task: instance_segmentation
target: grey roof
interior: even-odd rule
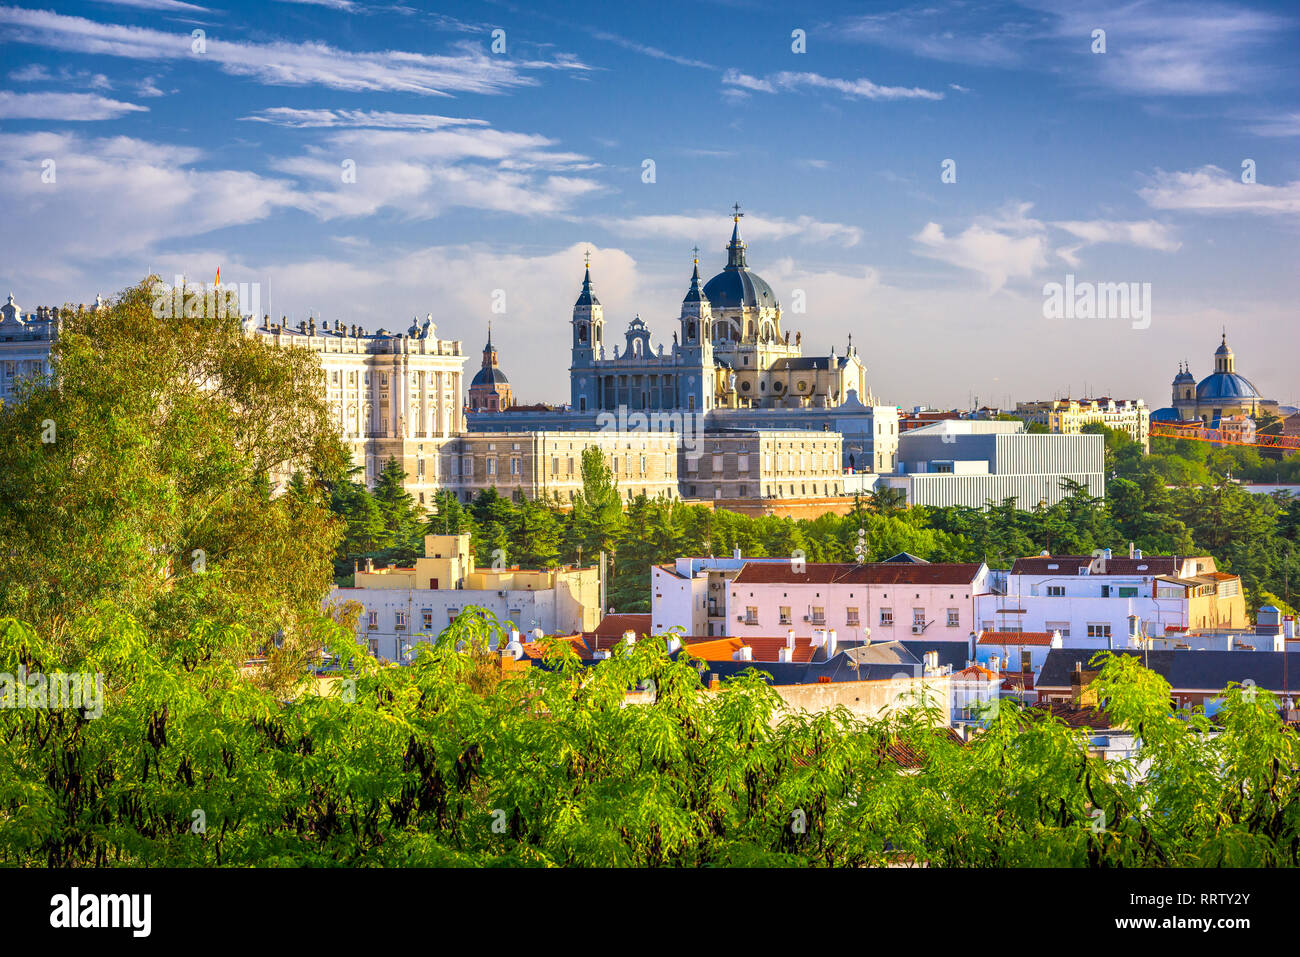
[[[701,281],[698,268],[698,261],[694,264],[690,287],[683,301],[690,302],[706,301],[706,298],[701,289]]]
[[[733,235],[728,247],[728,262],[723,271],[710,279],[702,292],[714,308],[720,309],[739,307],[776,307],[778,303],[777,297],[767,282],[747,268],[744,254],[745,246],[739,236],[737,218],[733,231]]]
[[[745,268],[728,266],[704,285],[703,294],[715,309],[734,307],[776,307],[778,303],[777,297],[768,283],[759,276]]]
[[[471,381],[471,386],[503,384],[508,384],[508,379],[504,373],[499,367],[494,366],[482,367]]]
[[[1293,675],[1284,674],[1284,652],[1255,651],[1167,650],[1145,652],[1125,649],[1113,653],[1137,658],[1168,681],[1175,691],[1220,691],[1232,683],[1240,684],[1249,679],[1259,688],[1280,693],[1288,682],[1293,689],[1300,681],[1300,656],[1294,664]],[[1050,649],[1036,683],[1037,688],[1069,688],[1073,671],[1077,662],[1086,670],[1094,670],[1099,666],[1088,663],[1104,649]]]

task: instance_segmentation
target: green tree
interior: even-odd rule
[[[118,294],[103,310],[65,310],[63,328],[50,356],[55,378],[34,384],[0,412],[0,614],[17,615],[60,642],[69,638],[68,625],[106,601],[140,618],[150,639],[166,644],[182,639],[194,618],[206,616],[246,630],[230,656],[245,655],[281,632],[286,655],[296,648],[305,615],[314,613],[329,585],[340,528],[326,503],[326,484],[343,479],[347,459],[326,403],[319,361],[307,350],[278,350],[242,333],[239,316],[182,315],[160,323],[153,314],[155,276]],[[275,494],[267,476],[294,477],[292,494]]]

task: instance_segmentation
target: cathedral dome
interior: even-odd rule
[[[759,276],[747,269],[744,252],[745,244],[741,241],[738,228],[739,214],[735,218],[732,240],[728,245],[728,262],[723,271],[713,277],[705,284],[703,293],[715,310],[743,307],[756,308],[776,308],[779,304],[777,298],[769,284]]]
[[[724,271],[716,275],[704,285],[704,295],[715,309],[722,309],[734,307],[751,307],[755,308],[774,307],[778,305],[776,297],[769,284],[758,275],[744,268],[733,268],[728,266]]]
[[[1261,396],[1251,382],[1243,376],[1234,372],[1216,372],[1205,378],[1197,385],[1196,396],[1199,401],[1259,399]]]
[[[480,369],[471,382],[471,386],[486,386],[502,384],[508,384],[508,379],[502,370],[496,366],[487,366]]]

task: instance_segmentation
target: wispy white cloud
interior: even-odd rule
[[[578,173],[596,166],[581,154],[553,150],[554,142],[545,137],[470,126],[458,126],[417,132],[406,129],[341,129],[300,155],[276,160],[272,165],[280,172],[292,175],[304,183],[303,206],[321,218],[369,215],[387,207],[414,219],[432,217],[455,206],[531,215],[562,213],[578,198],[603,188],[595,181]],[[340,173],[342,160],[355,162],[355,182],[343,182]]]
[[[147,107],[108,98],[96,94],[47,92],[17,93],[9,91],[0,91],[0,119],[37,119],[71,121],[93,121],[113,119],[132,112],[146,112]]]
[[[1192,171],[1170,172],[1158,170],[1153,177],[1152,185],[1140,189],[1139,193],[1152,208],[1215,213],[1247,213],[1265,215],[1300,213],[1300,180],[1278,185],[1246,183],[1215,166],[1208,165]]]
[[[1182,245],[1170,227],[1157,221],[1080,220],[1045,222],[1031,217],[1031,203],[1013,203],[987,216],[979,217],[959,233],[950,236],[940,224],[931,221],[913,238],[920,254],[984,276],[990,292],[1000,291],[1010,280],[1029,278],[1048,264],[1053,253],[1074,267],[1081,263],[1077,252],[1086,247],[1102,244],[1117,244],[1165,252],[1177,251]],[[1077,241],[1071,245],[1052,249],[1052,229],[1064,232]]]
[[[278,2],[291,3],[306,5],[320,6],[347,12],[353,11],[357,8],[357,4],[352,0],[278,0]]]
[[[783,71],[756,78],[733,69],[724,73],[722,80],[724,85],[737,87],[746,91],[773,93],[780,91],[788,92],[806,89],[831,90],[851,99],[887,100],[910,99],[940,100],[944,97],[943,93],[916,87],[883,86],[865,78],[851,80],[824,76],[818,73]]]
[[[96,2],[112,5],[148,10],[153,10],[169,12],[198,13],[207,13],[211,12],[208,8],[179,0],[96,0]]]
[[[1249,126],[1249,131],[1257,135],[1267,137],[1281,137],[1300,136],[1300,112],[1294,112],[1261,119]]]
[[[1223,94],[1258,86],[1269,73],[1260,52],[1274,44],[1291,21],[1275,14],[1222,3],[1179,0],[1103,0],[1087,3],[1052,0],[1025,0],[993,10],[956,1],[846,19],[831,35],[907,51],[919,57],[987,67],[1050,69],[1080,84],[1142,94],[1175,95]],[[1094,54],[1091,50],[1093,29],[1106,30],[1106,52]]]
[[[283,107],[275,107],[261,110],[242,119],[292,128],[374,128],[430,130],[456,126],[488,126],[487,120],[449,117],[431,114],[413,114],[368,110],[307,109]]]
[[[1117,244],[1168,252],[1177,251],[1183,244],[1175,237],[1173,228],[1154,220],[1130,221],[1100,220],[1084,221],[1056,221],[1050,225],[1066,232],[1082,241],[1072,246],[1056,249],[1057,254],[1071,266],[1077,266],[1081,263],[1076,254],[1082,247],[1100,244]]]
[[[144,253],[163,243],[192,239],[219,228],[261,221],[276,209],[300,203],[291,183],[243,171],[195,169],[202,155],[198,150],[123,137],[86,138],[70,133],[43,132],[27,134],[0,134],[0,201],[10,230],[24,240],[5,249],[11,269],[27,269],[37,274],[65,268],[67,264]],[[41,180],[46,160],[53,160],[54,181]],[[49,229],[50,223],[76,223],[76,229]]]
[[[961,232],[950,236],[939,223],[930,221],[913,238],[920,254],[984,276],[990,293],[1000,291],[1010,279],[1027,278],[1047,264],[1048,241],[1041,223],[1024,217],[1029,204],[1021,204],[1013,213],[1017,220],[1001,216],[991,221],[973,223]]]
[[[193,52],[191,34],[109,24],[47,11],[0,7],[0,23],[6,26],[9,41],[33,44],[66,51],[153,61],[184,61],[195,64],[212,63],[229,74],[250,77],[266,85],[296,86],[315,85],[344,90],[401,92],[445,96],[460,92],[493,94],[538,83],[528,71],[545,70],[585,71],[589,68],[572,56],[559,55],[549,60],[515,60],[502,56],[490,56],[469,42],[459,43],[454,54],[436,55],[401,51],[351,52],[318,42],[291,43],[287,42],[257,43],[224,40],[208,36],[204,53]]]
[[[746,241],[773,242],[788,239],[816,242],[836,242],[846,246],[856,245],[861,240],[862,232],[858,227],[801,216],[792,220],[746,213],[741,229]],[[726,221],[719,213],[697,212],[688,214],[645,215],[612,220],[605,224],[611,232],[626,236],[692,241],[707,240],[719,234]]]

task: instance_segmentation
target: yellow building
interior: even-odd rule
[[[594,630],[600,619],[602,585],[599,569],[568,566],[540,571],[502,565],[476,568],[469,535],[426,535],[425,554],[410,567],[365,568],[356,572],[353,588],[335,587],[326,603],[338,605],[351,601],[363,606],[357,624],[358,642],[366,645],[375,656],[395,661],[407,660],[417,644],[435,639],[466,607],[477,606],[492,612],[504,627],[517,629],[521,634],[568,634]]]
[[[1046,401],[1018,402],[1014,415],[1029,424],[1036,423],[1047,427],[1050,432],[1058,434],[1079,434],[1085,424],[1097,423],[1126,434],[1134,441],[1142,445],[1144,452],[1149,452],[1150,411],[1142,399],[1130,400],[1118,400],[1106,397],[1095,399],[1061,399]]]

